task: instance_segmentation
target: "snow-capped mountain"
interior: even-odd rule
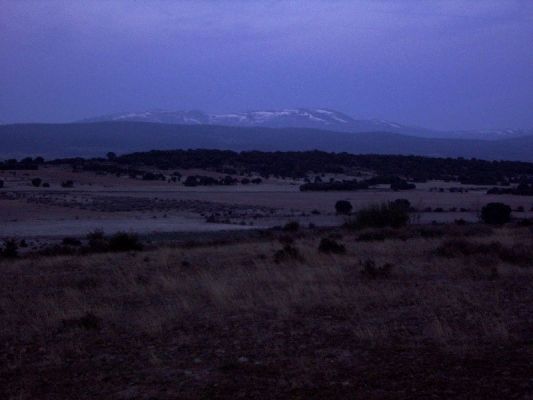
[[[527,136],[533,135],[533,129],[488,129],[484,130],[470,130],[454,131],[449,133],[448,137],[464,138],[471,139],[476,139],[495,140],[504,139]]]
[[[158,123],[200,125],[207,124],[211,125],[255,127],[284,128],[288,127],[321,129],[325,130],[347,132],[363,132],[382,131],[418,135],[431,132],[425,129],[409,127],[395,123],[382,120],[371,120],[355,119],[343,113],[329,109],[315,108],[293,108],[289,109],[256,111],[221,114],[210,114],[199,111],[170,111],[160,110],[126,113],[111,114],[83,120],[79,122],[126,121],[136,121]]]
[[[85,119],[78,122],[92,122],[115,121],[133,121],[159,123],[196,125],[205,124],[210,124],[210,116],[201,111],[197,111],[193,110],[189,111],[178,111],[156,110],[151,111],[121,113],[109,114],[92,118]]]
[[[359,133],[364,132],[386,132],[430,138],[457,138],[494,140],[522,136],[533,135],[533,130],[506,129],[502,130],[440,131],[404,125],[379,119],[356,119],[340,112],[324,108],[286,108],[288,109],[255,111],[221,114],[210,114],[200,111],[193,110],[187,111],[175,111],[159,110],[111,114],[83,120],[78,122],[131,121],[186,125],[212,125],[246,127],[289,128],[307,128],[343,132]]]

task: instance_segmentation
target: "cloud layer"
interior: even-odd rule
[[[533,75],[533,51],[533,3],[529,1],[398,1],[376,0],[354,1],[110,1],[36,1],[0,0],[0,50],[3,55],[0,65],[0,121],[66,121],[101,113],[152,108],[186,109],[197,108],[212,112],[302,106],[318,106],[335,108],[361,118],[376,117],[443,129],[466,128],[533,127]]]

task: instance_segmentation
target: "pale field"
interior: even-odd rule
[[[200,187],[188,187],[174,183],[145,181],[107,175],[103,176],[90,172],[76,173],[60,167],[46,167],[36,171],[0,171],[0,179],[5,180],[5,188],[0,190],[0,194],[12,193],[20,197],[13,200],[0,199],[0,237],[41,237],[75,235],[82,235],[94,229],[102,229],[110,233],[118,231],[133,231],[144,234],[163,232],[189,232],[262,228],[283,225],[290,220],[298,220],[302,225],[333,226],[342,224],[344,218],[334,215],[334,205],[339,200],[349,200],[353,205],[355,211],[368,205],[403,198],[408,200],[419,212],[414,215],[415,221],[423,223],[448,222],[458,219],[475,222],[482,206],[490,202],[503,202],[515,209],[522,207],[527,211],[513,214],[518,218],[531,216],[532,198],[508,195],[486,195],[486,187],[464,186],[457,183],[433,181],[418,185],[416,190],[395,192],[382,188],[352,192],[299,192],[299,185],[304,182],[270,179],[259,185],[243,185]],[[128,198],[134,201],[144,201],[147,205],[142,209],[123,209],[113,212],[89,208],[96,198],[105,200],[111,204],[120,198]],[[208,215],[219,213],[223,209],[234,208],[229,221],[205,222]],[[33,188],[29,181],[34,177],[38,177],[51,184],[50,188]],[[432,188],[469,187],[466,193],[437,192]],[[181,201],[191,203],[202,202],[201,210],[174,205]],[[181,171],[183,175],[209,175],[204,170]],[[60,183],[66,180],[72,180],[76,183],[73,189],[61,188]],[[156,205],[157,201],[175,202],[163,210]],[[421,212],[428,207],[441,207],[445,212]],[[76,202],[67,207],[61,202]],[[253,210],[265,208],[259,215]],[[209,173],[215,177],[222,174]],[[317,210],[320,215],[310,213]],[[331,176],[340,179],[346,177]]]

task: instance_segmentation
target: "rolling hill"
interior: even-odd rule
[[[504,139],[496,141],[475,139],[425,138],[386,132],[351,133],[299,128],[236,127],[208,125],[184,125],[125,121],[123,122],[103,122],[60,124],[16,124],[0,126],[0,158],[20,158],[26,156],[42,156],[47,158],[79,156],[103,156],[109,151],[120,153],[158,149],[179,149],[198,148],[244,150],[282,151],[293,150],[311,150],[315,149],[334,152],[416,155],[440,157],[457,157],[533,161],[533,136]]]
[[[514,137],[533,135],[533,129],[528,130],[520,129],[501,129],[442,131],[404,125],[394,122],[377,119],[356,119],[342,112],[323,108],[293,108],[291,109],[266,110],[220,114],[211,114],[200,111],[178,111],[156,110],[110,114],[87,119],[77,122],[122,122],[126,121],[159,123],[185,125],[211,125],[245,127],[292,128],[305,128],[354,133],[373,132],[387,132],[429,138],[459,138],[496,140]]]

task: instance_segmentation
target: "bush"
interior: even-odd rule
[[[411,190],[416,189],[416,185],[408,182],[404,180],[399,180],[399,181],[391,183],[390,188],[395,191],[406,190]]]
[[[409,213],[404,209],[403,205],[399,206],[393,202],[390,202],[379,205],[373,205],[358,211],[354,220],[346,222],[347,227],[358,229],[369,227],[380,228],[390,227],[397,228],[404,226],[409,222]]]
[[[482,208],[481,213],[481,219],[484,223],[494,225],[501,225],[506,223],[510,221],[511,217],[511,207],[503,203],[489,203]]]
[[[42,179],[40,178],[35,178],[31,180],[31,182],[32,186],[36,187],[40,187],[42,182]]]
[[[490,257],[494,260],[498,259],[504,262],[516,265],[527,266],[531,265],[533,258],[533,252],[529,246],[521,244],[508,247],[499,242],[483,243],[477,243],[462,239],[456,239],[443,242],[436,250],[436,255],[451,258],[460,257],[483,256]]]
[[[4,187],[4,181],[2,180],[0,180],[0,189]]]
[[[392,202],[393,206],[398,207],[396,208],[402,209],[406,212],[408,212],[412,210],[413,209],[409,200],[405,199],[397,199]]]
[[[299,230],[300,226],[300,224],[296,221],[288,221],[283,228],[283,231],[290,232],[295,232]]]
[[[74,182],[72,180],[69,180],[62,182],[61,186],[64,188],[72,188],[74,186]]]
[[[297,248],[289,244],[286,244],[283,248],[277,251],[274,255],[274,261],[277,263],[290,260],[303,261],[303,257],[300,252]]]
[[[387,263],[378,268],[373,260],[366,260],[362,265],[363,267],[361,271],[362,276],[367,279],[385,279],[389,278],[392,272],[393,264]]]
[[[436,255],[443,257],[452,258],[462,256],[470,256],[480,254],[491,254],[496,248],[501,246],[500,244],[495,242],[490,244],[476,243],[467,240],[461,239],[451,239],[443,242],[436,250]]]
[[[327,253],[342,254],[346,253],[346,249],[344,245],[340,243],[339,243],[333,239],[327,238],[322,238],[320,242],[318,250],[323,253]]]
[[[87,234],[88,245],[90,250],[93,251],[105,251],[107,248],[107,241],[105,237],[104,232],[101,230],[96,230]]]
[[[17,243],[14,239],[8,239],[4,241],[3,247],[0,251],[0,256],[4,258],[17,258],[19,254],[18,253],[18,247],[19,247]]]
[[[109,250],[118,252],[123,251],[139,251],[143,249],[143,246],[136,234],[123,232],[119,232],[110,237],[109,243]]]
[[[335,207],[337,214],[348,215],[350,214],[353,208],[352,204],[349,201],[345,200],[340,200],[336,202]]]
[[[80,246],[82,245],[81,241],[75,238],[68,237],[64,237],[66,238],[63,238],[62,243],[65,246]]]

